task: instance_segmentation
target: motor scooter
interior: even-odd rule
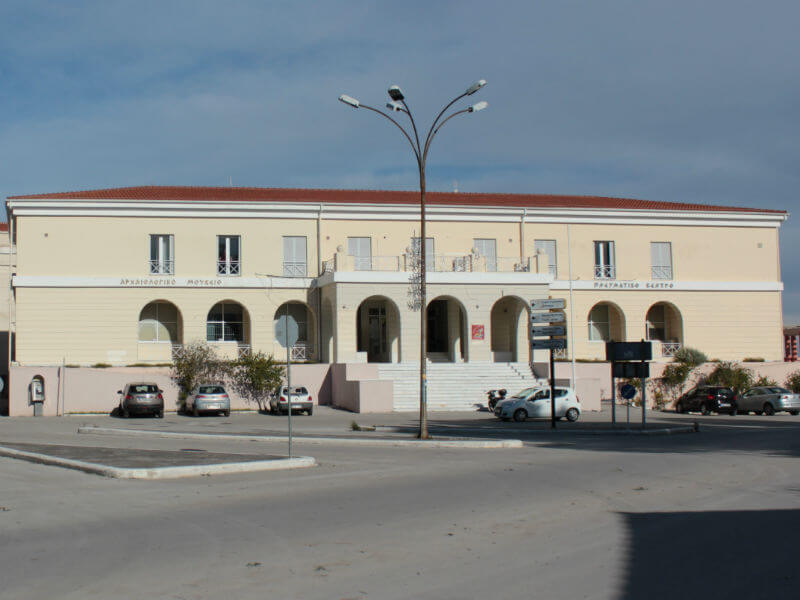
[[[507,389],[495,389],[487,391],[487,395],[488,399],[487,404],[490,412],[494,412],[497,403],[505,399],[507,393]]]

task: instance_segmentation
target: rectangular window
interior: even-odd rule
[[[288,277],[307,277],[307,270],[306,236],[283,236],[283,276]]]
[[[616,279],[614,241],[594,241],[594,279]]]
[[[371,244],[371,237],[347,237],[348,245],[347,249],[348,254],[354,257],[354,270],[359,271],[363,270],[367,271],[372,269]]]
[[[474,239],[473,247],[477,250],[478,254],[486,258],[486,270],[493,272],[497,271],[497,246],[496,239],[487,239]]]
[[[427,236],[425,245],[426,259],[426,271],[435,271],[435,251],[434,238]],[[412,237],[411,241],[412,243],[412,251],[416,254],[420,253],[420,237]]]
[[[241,243],[240,236],[231,236],[219,235],[217,245],[217,275],[222,275],[224,276],[241,274]]]
[[[651,258],[652,260],[651,275],[652,280],[660,279],[665,280],[671,280],[673,277],[671,251],[671,242],[651,242]]]
[[[150,249],[149,274],[174,274],[174,236],[166,234],[150,234]]]
[[[557,263],[556,244],[556,240],[541,239],[540,240],[536,239],[534,245],[536,251],[542,250],[548,257],[549,271],[551,275],[555,278],[557,277]]]

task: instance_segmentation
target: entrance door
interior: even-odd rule
[[[447,300],[434,300],[429,304],[427,315],[427,351],[434,353],[445,353],[449,351],[448,344],[448,329],[447,306]]]
[[[386,315],[386,307],[368,308],[368,337],[367,358],[368,362],[387,362],[386,356],[387,352]]]

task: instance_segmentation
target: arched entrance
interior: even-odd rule
[[[526,303],[518,297],[512,296],[505,296],[497,301],[491,309],[491,344],[492,358],[494,362],[514,362],[529,361],[530,350],[529,335],[529,314]]]
[[[279,318],[287,314],[294,319],[298,326],[298,339],[292,346],[291,359],[298,361],[311,360],[314,356],[313,339],[312,337],[315,330],[313,312],[307,304],[299,301],[290,301],[284,303],[278,307],[274,314],[274,331],[277,331],[276,325]],[[275,342],[282,343],[282,341],[276,338]]]
[[[215,345],[222,358],[233,358],[250,351],[250,322],[249,313],[242,304],[231,300],[226,300],[217,303],[210,309],[207,316],[206,331],[206,340]]]
[[[383,296],[373,296],[364,300],[359,306],[356,313],[356,351],[367,353],[367,362],[389,363],[401,361],[400,338],[400,317],[399,310],[393,301]]]
[[[591,341],[626,341],[626,336],[625,317],[621,309],[615,304],[608,302],[600,302],[593,306],[588,316],[588,339]]]
[[[427,358],[433,362],[468,362],[467,322],[466,312],[461,302],[450,296],[440,296],[430,301],[427,308]]]

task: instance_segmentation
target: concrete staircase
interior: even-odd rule
[[[493,363],[483,362],[461,363],[428,363],[427,368],[428,383],[427,390],[429,411],[450,411],[475,410],[475,404],[485,406],[487,401],[486,392],[491,389],[506,388],[510,395],[523,389],[543,382],[535,377],[527,363]],[[419,409],[419,363],[379,364],[379,379],[393,381],[394,401],[394,410],[398,412],[415,411]]]

